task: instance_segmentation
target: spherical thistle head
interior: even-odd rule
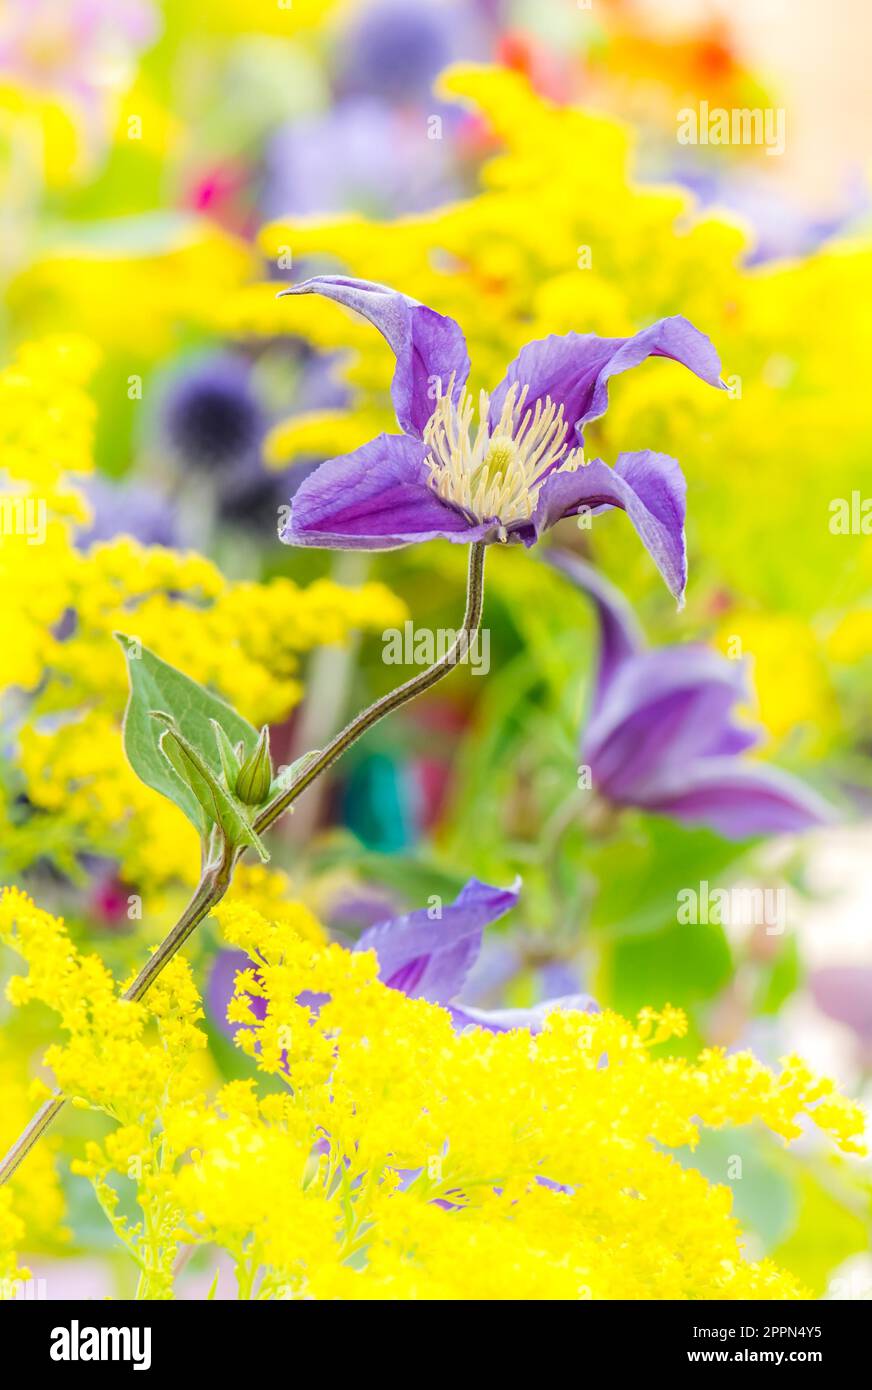
[[[346,34],[339,66],[347,90],[397,102],[420,100],[428,95],[434,78],[452,59],[451,18],[428,0],[383,0],[367,7],[358,15]]]
[[[163,432],[173,452],[187,465],[209,471],[228,472],[250,463],[258,455],[266,424],[264,413],[254,392],[249,361],[241,355],[224,354],[203,360],[180,375],[167,392],[162,409]]]

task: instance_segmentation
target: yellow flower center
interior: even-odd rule
[[[571,471],[585,463],[581,448],[566,450],[568,427],[562,411],[548,396],[537,401],[535,408],[525,409],[529,388],[515,383],[508,390],[499,418],[493,430],[488,425],[490,395],[480,392],[477,427],[473,433],[475,407],[471,395],[465,390],[456,405],[452,401],[453,377],[445,394],[441,392],[423,434],[430,484],[441,499],[461,509],[474,521],[497,520],[503,528],[533,515],[544,478],[553,470]]]

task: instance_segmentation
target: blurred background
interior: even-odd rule
[[[581,989],[625,1012],[669,1001],[689,1012],[688,1048],[749,1046],[768,1061],[795,1049],[858,1097],[872,1093],[872,715],[872,560],[862,504],[872,495],[870,138],[870,13],[858,0],[825,11],[811,0],[359,0],[212,0],[19,0],[0,8],[0,261],[5,398],[14,404],[30,351],[49,363],[30,403],[50,417],[74,345],[89,361],[81,452],[62,428],[51,445],[52,468],[71,477],[65,548],[34,552],[27,632],[4,614],[4,824],[0,871],[64,913],[122,975],[159,936],[197,869],[179,813],[130,788],[119,760],[82,771],[120,725],[124,670],[108,635],[118,622],[124,536],[154,550],[134,601],[142,639],[270,725],[281,762],[321,745],[352,712],[411,673],[384,660],[386,630],[455,628],[463,612],[464,554],[443,543],[376,557],[289,550],[276,540],[281,510],[316,465],[391,426],[389,353],[372,328],[313,298],[275,301],[281,286],[326,270],[387,282],[459,320],[470,342],[474,386],[492,386],[527,339],[573,330],[621,337],[666,314],[684,313],[714,340],[724,362],[725,394],[656,361],[612,383],[609,415],[591,427],[587,452],[613,462],[621,450],[653,446],[677,456],[688,478],[689,602],[678,614],[624,518],[613,512],[587,533],[566,522],[556,542],[597,565],[632,603],[652,645],[700,642],[746,663],[753,687],[741,717],[760,732],[755,751],[828,801],[833,823],[804,835],[733,838],[632,806],[591,817],[576,786],[598,643],[590,600],[545,565],[510,548],[488,559],[489,674],[461,673],[363,741],[279,831],[278,863],[338,940],[478,877],[501,885],[523,877],[520,905],[490,932],[465,999],[480,1006],[521,1006]],[[726,1133],[692,1160],[722,1182],[732,1153],[744,1156],[734,1202],[757,1255],[769,1252],[825,1297],[871,1296],[869,1166],[823,1155],[810,1138],[793,1151]],[[72,1184],[66,1243],[51,1233],[28,1262],[85,1294],[118,1291],[96,1245],[97,1216]],[[752,915],[686,926],[677,917],[678,894],[703,885],[784,890],[787,914],[774,933]],[[237,1074],[224,1015],[230,977],[214,937],[197,943],[216,1074]],[[760,140],[710,139],[717,112],[760,112]],[[49,1023],[10,1033],[10,1056],[35,1056]],[[29,631],[52,632],[52,658],[30,670]],[[10,459],[30,448],[27,425],[6,430]],[[196,636],[189,610],[206,607],[215,619]],[[150,613],[151,585],[171,607]],[[74,588],[51,598],[61,570]]]

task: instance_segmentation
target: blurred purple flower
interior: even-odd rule
[[[92,509],[92,518],[89,526],[78,533],[76,540],[78,548],[84,549],[96,542],[107,541],[119,535],[128,535],[145,545],[173,547],[179,544],[178,526],[170,501],[150,486],[124,481],[114,481],[97,475],[85,480],[83,488]]]
[[[595,571],[575,556],[552,550],[547,559],[594,601],[600,633],[600,656],[592,702],[582,740],[580,758],[590,770],[594,790],[612,804],[639,807],[691,824],[707,824],[729,839],[798,831],[832,820],[831,808],[800,781],[777,768],[739,757],[759,740],[759,733],[734,721],[734,710],[751,698],[747,666],[696,643],[647,650],[632,611],[621,595]]]
[[[162,405],[162,427],[169,446],[182,462],[192,467],[217,472],[230,472],[258,457],[267,422],[252,385],[250,363],[246,357],[227,353],[206,358],[180,374],[168,390]]]
[[[456,1001],[481,950],[484,929],[516,905],[519,896],[518,885],[502,890],[473,879],[466,884],[453,904],[441,907],[438,919],[433,917],[428,907],[371,927],[363,933],[354,947],[355,951],[374,950],[379,960],[379,977],[385,984],[414,998],[421,998],[447,1007],[457,1028],[473,1025],[497,1032],[520,1028],[540,1032],[546,1015],[555,1008],[584,1011],[597,1008],[589,995],[575,994],[550,999],[528,1009],[483,1010]]]
[[[501,0],[382,0],[360,8],[337,38],[335,99],[329,110],[293,120],[278,130],[267,148],[261,207],[265,218],[333,214],[352,210],[377,218],[422,212],[459,196],[463,189],[462,172],[469,153],[462,136],[470,127],[470,118],[453,104],[441,101],[432,90],[437,73],[454,61],[485,61],[491,56],[500,26]],[[430,125],[437,116],[442,124],[437,131]]]
[[[538,1004],[556,998],[583,993],[576,963],[557,956],[551,958],[539,938],[524,940],[516,935],[500,934],[485,938],[480,955],[472,967],[464,987],[465,1005],[486,1006],[493,1000],[502,998],[506,990],[518,979],[531,980]]]
[[[425,117],[397,110],[369,96],[345,99],[327,112],[295,120],[276,132],[268,147],[261,205],[264,217],[271,219],[288,216],[331,215],[351,210],[370,216],[382,217],[423,212],[458,195],[460,188],[454,169],[452,141],[428,139]]]
[[[236,524],[256,527],[262,533],[275,528],[278,506],[284,503],[292,483],[290,472],[280,473],[266,468],[262,456],[262,446],[271,418],[255,387],[252,362],[242,354],[227,352],[211,355],[182,370],[165,393],[160,412],[160,431],[169,453],[181,471],[196,474],[199,484],[213,490],[217,515]]]
[[[763,264],[774,260],[809,256],[834,237],[847,234],[869,214],[870,204],[868,185],[861,171],[854,172],[846,183],[837,206],[829,213],[813,211],[775,187],[767,177],[756,172],[729,166],[723,171],[707,166],[688,167],[683,164],[671,167],[657,178],[680,182],[697,196],[702,207],[715,207],[736,212],[751,225],[752,243],[744,259],[747,265]]]
[[[305,355],[299,369],[291,408],[295,411],[318,411],[344,408],[349,404],[351,393],[348,386],[337,373],[337,364],[342,355],[311,352],[304,347]]]
[[[252,962],[244,952],[237,950],[221,949],[215,957],[209,977],[205,996],[209,1011],[223,1033],[233,1037],[240,1024],[229,1024],[226,1014],[229,1004],[234,995],[236,977],[239,972],[251,968]],[[265,1015],[265,1000],[249,995],[249,1003],[256,1016],[261,1020]]]
[[[441,69],[457,58],[471,59],[486,56],[486,48],[482,47],[483,33],[475,31],[476,7],[461,3],[437,5],[430,0],[378,0],[358,13],[341,37],[337,61],[339,87],[347,92],[372,96],[391,102],[419,102],[428,96],[434,79]]]
[[[428,907],[373,925],[362,934],[352,949],[358,951],[374,950],[379,960],[379,978],[389,987],[447,1008],[457,1029],[475,1025],[497,1033],[525,1027],[534,1033],[541,1031],[545,1017],[553,1009],[592,1011],[599,1007],[588,994],[574,993],[548,999],[530,1008],[485,1010],[457,1001],[481,950],[484,930],[518,903],[519,885],[502,890],[473,879],[468,882],[453,903],[442,907],[437,918]],[[211,1012],[226,1033],[236,1031],[225,1020],[237,972],[253,964],[243,952],[222,951],[215,961],[207,993]],[[256,1018],[264,1018],[267,1005],[264,999],[252,998],[250,1002]],[[315,1007],[325,996],[306,995],[300,1001]]]
[[[396,910],[395,894],[385,888],[365,883],[342,886],[335,895],[330,898],[326,915],[331,927],[340,939],[346,936],[353,936],[369,927],[385,920]]]
[[[197,474],[197,482],[214,490],[218,515],[238,525],[254,526],[261,532],[275,529],[277,510],[320,460],[301,460],[281,471],[266,466],[262,452],[266,432],[279,413],[340,408],[348,402],[348,388],[336,375],[336,354],[316,354],[303,345],[292,343],[265,355],[255,363],[243,354],[228,351],[212,354],[182,368],[164,392],[159,411],[159,431],[162,443],[180,470]],[[281,393],[281,412],[269,403]]]
[[[382,333],[397,357],[391,392],[402,434],[382,434],[345,457],[328,460],[299,488],[282,539],[291,544],[328,548],[378,550],[439,538],[461,543],[517,540],[531,547],[543,531],[568,515],[614,507],[625,510],[674,595],[682,597],[686,580],[684,477],[674,459],[648,450],[620,455],[614,469],[599,460],[584,461],[582,426],[606,412],[608,378],[656,355],[679,361],[712,386],[721,386],[719,358],[709,340],[681,316],[664,319],[626,340],[571,333],[527,343],[491,397],[481,395],[479,428],[472,430],[474,407],[464,388],[471,368],[463,332],[454,320],[382,285],[338,276],[317,276],[282,293],[318,293],[362,314]]]

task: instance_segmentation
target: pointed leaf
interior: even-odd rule
[[[142,781],[177,804],[195,827],[202,832],[203,812],[191,788],[176,773],[159,747],[161,724],[149,717],[150,711],[163,711],[173,719],[179,731],[217,776],[223,770],[211,721],[220,725],[230,741],[242,744],[246,757],[257,743],[258,732],[222,699],[163,661],[152,652],[124,634],[116,632],[116,637],[126,654],[130,684],[130,695],[124,721],[124,748],[130,764]]]

